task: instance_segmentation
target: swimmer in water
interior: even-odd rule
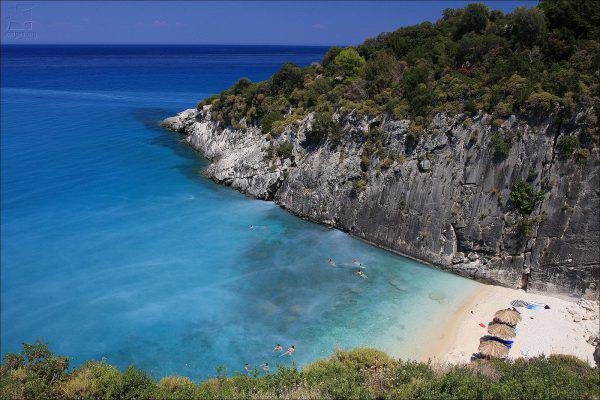
[[[288,355],[291,356],[295,351],[295,345],[291,345],[293,346],[290,346],[284,354],[284,355]]]
[[[249,366],[247,363],[243,365],[243,370],[247,372],[249,371]]]
[[[335,265],[335,263],[333,259],[329,258],[329,260],[328,261],[330,265]]]
[[[272,351],[279,351],[283,350],[283,347],[279,344],[277,344]]]
[[[363,271],[359,269],[360,270],[355,271],[355,274],[358,276],[360,276],[366,279],[367,278]]]
[[[269,370],[269,364],[266,362],[265,362],[262,367],[262,369],[266,372],[270,371]]]

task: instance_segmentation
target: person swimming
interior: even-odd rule
[[[243,370],[248,372],[249,370],[249,366],[247,363],[243,365]]]
[[[290,346],[284,354],[284,355],[288,355],[291,356],[295,351],[295,345],[291,345],[293,346]]]
[[[279,351],[283,350],[283,348],[280,344],[276,344],[276,345],[273,349],[273,351]]]
[[[268,372],[270,367],[269,368],[269,363],[267,362],[265,362],[262,367],[262,369],[266,372]]]
[[[367,278],[363,271],[360,269],[359,269],[355,271],[355,275],[360,276],[366,279]]]

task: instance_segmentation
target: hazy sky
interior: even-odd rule
[[[433,22],[440,17],[445,8],[463,7],[470,2],[458,1],[392,1],[370,2],[357,1],[303,2],[274,1],[252,2],[227,2],[207,1],[203,2],[119,1],[100,2],[88,1],[42,1],[36,2],[2,1],[2,43],[14,43],[33,44],[37,43],[124,44],[163,44],[312,44],[316,45],[347,44],[357,44],[379,33],[428,20]],[[521,5],[535,6],[538,1],[484,1],[493,9],[499,9],[507,12]]]

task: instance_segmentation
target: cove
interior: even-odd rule
[[[444,328],[445,320],[479,284],[359,242],[346,234],[296,218],[271,203],[251,199],[203,178],[201,172],[208,162],[179,142],[179,137],[158,127],[158,121],[194,104],[202,98],[226,88],[244,75],[255,81],[267,78],[288,60],[304,66],[321,59],[326,48],[269,46],[2,46],[1,227],[1,339],[2,355],[19,349],[22,342],[46,339],[57,353],[73,356],[75,363],[104,358],[122,369],[133,363],[158,377],[177,374],[193,377],[215,373],[215,367],[225,365],[230,372],[241,371],[242,364],[304,364],[329,355],[337,348],[375,347],[401,358],[416,358],[423,354],[430,334]],[[298,348],[292,358],[276,356],[271,350],[276,343]],[[354,258],[366,266],[367,280],[356,276]]]

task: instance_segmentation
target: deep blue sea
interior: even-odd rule
[[[214,184],[200,174],[208,162],[179,142],[180,137],[157,126],[159,120],[194,105],[202,98],[226,88],[244,75],[254,81],[266,79],[288,60],[304,66],[321,59],[327,49],[313,47],[228,46],[94,46],[2,47],[1,83],[1,354],[20,350],[21,343],[43,338],[58,353],[73,357],[74,363],[103,358],[122,369],[133,363],[157,376],[180,374],[195,377],[215,373],[215,367],[223,365],[231,372],[240,372],[243,365],[306,363],[331,354],[336,348],[377,347],[401,358],[422,356],[425,344],[445,323],[444,316],[456,309],[478,284],[364,244],[342,232],[297,219],[271,203],[250,199],[231,189]],[[279,357],[270,350],[277,343],[298,348],[293,357]],[[366,265],[367,280],[354,275],[353,258]]]

